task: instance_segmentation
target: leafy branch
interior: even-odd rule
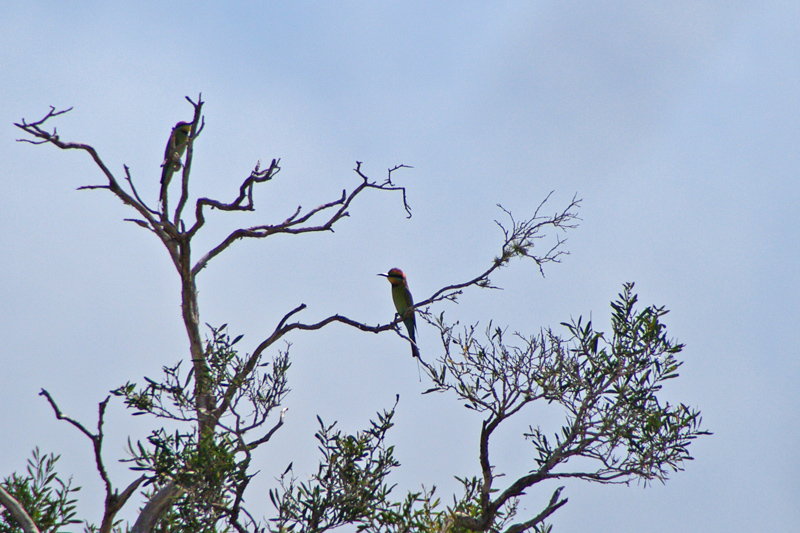
[[[33,452],[33,458],[28,460],[27,475],[23,476],[13,474],[0,482],[0,503],[4,507],[0,513],[0,533],[16,533],[21,530],[27,533],[55,533],[65,526],[82,522],[74,518],[77,500],[73,496],[81,487],[73,487],[71,479],[64,481],[58,476],[55,466],[60,457],[52,454],[42,455],[37,447]]]
[[[439,329],[445,352],[431,376],[435,387],[429,391],[452,391],[471,409],[484,415],[479,442],[479,461],[482,478],[479,497],[480,511],[476,516],[459,515],[454,522],[470,530],[483,531],[490,527],[502,507],[525,493],[526,488],[547,480],[573,478],[602,483],[627,483],[634,481],[666,480],[670,471],[680,471],[684,462],[692,459],[688,452],[690,442],[709,431],[702,430],[700,413],[682,404],[675,406],[660,401],[657,395],[665,381],[676,377],[681,364],[675,357],[684,346],[668,338],[661,318],[668,312],[662,307],[649,307],[637,312],[633,284],[625,284],[623,291],[612,305],[612,335],[610,340],[580,320],[562,324],[571,335],[565,341],[549,329],[536,336],[512,335],[520,345],[508,343],[502,328],[487,328],[486,341],[478,340],[474,326],[459,334],[440,317],[428,320]],[[531,427],[525,436],[534,445],[536,468],[500,490],[493,487],[497,477],[490,459],[491,436],[500,424],[537,399],[561,405],[567,413],[567,424],[551,438],[539,426]],[[505,533],[516,533],[535,526],[568,501],[560,498],[559,487],[541,515],[509,527]],[[589,470],[571,470],[560,468],[576,456],[591,459],[598,466]]]
[[[369,428],[354,435],[345,434],[340,430],[335,429],[336,423],[327,425],[318,417],[320,429],[316,434],[322,456],[317,473],[307,482],[298,482],[294,476],[281,480],[281,489],[271,489],[268,495],[278,511],[278,517],[272,520],[271,531],[296,531],[304,533],[319,533],[347,524],[364,524],[389,511],[391,506],[388,497],[394,486],[387,484],[386,479],[391,470],[399,465],[393,455],[393,447],[385,444],[386,432],[393,426],[394,404],[391,410],[378,413],[376,421],[371,421]]]

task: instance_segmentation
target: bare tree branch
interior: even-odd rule
[[[195,110],[192,122],[192,128],[186,151],[186,158],[181,177],[181,193],[179,201],[174,214],[173,223],[176,227],[182,225],[182,212],[188,200],[189,194],[189,179],[193,157],[193,147],[194,141],[200,134],[204,128],[204,119],[202,116],[202,107],[204,103],[202,100],[202,95],[200,92],[197,102],[192,101],[187,95],[186,100],[190,102]]]
[[[182,495],[185,490],[175,483],[171,482],[159,490],[147,503],[142,511],[139,515],[130,533],[151,533],[160,518],[171,506],[175,499]]]
[[[301,216],[302,207],[298,207],[295,212],[278,225],[260,225],[249,228],[241,228],[233,231],[219,244],[206,253],[192,268],[193,276],[201,271],[209,261],[218,255],[239,239],[248,238],[263,238],[276,234],[298,234],[316,232],[333,231],[333,225],[341,219],[349,216],[347,210],[355,198],[366,189],[402,191],[404,205],[410,217],[410,209],[406,201],[405,188],[393,186],[390,174],[400,168],[411,168],[405,165],[399,165],[389,170],[389,178],[380,184],[371,181],[361,170],[361,162],[357,162],[355,171],[362,179],[362,183],[351,192],[343,191],[339,199],[317,206]],[[279,171],[278,160],[273,160],[269,168],[261,172],[258,165],[240,187],[239,196],[232,202],[228,204],[207,198],[200,198],[196,205],[196,221],[193,227],[187,232],[187,236],[193,236],[205,222],[203,210],[205,206],[227,211],[253,211],[252,188],[254,184],[270,180]],[[332,208],[336,208],[323,223],[315,225],[304,226],[311,218]]]
[[[78,429],[94,442],[96,436],[86,429],[82,424],[67,416],[63,415],[55,402],[49,392],[44,389],[40,391],[40,396],[45,396],[53,409],[58,420],[65,420]],[[100,405],[101,412],[104,411],[103,401]],[[107,402],[109,398],[104,401]]]
[[[105,485],[105,507],[103,520],[98,533],[110,533],[116,515],[146,477],[142,476],[133,482],[120,494],[114,490],[111,482],[103,463],[102,452],[104,414],[110,398],[109,396],[99,404],[98,412],[97,433],[93,434],[79,422],[63,414],[48,391],[42,388],[40,395],[45,397],[53,409],[58,420],[65,420],[79,430],[91,440],[93,445],[96,465],[97,470]]]
[[[284,423],[285,414],[288,408],[283,408],[280,414],[279,421],[270,430],[265,436],[261,438],[251,442],[245,445],[247,449],[251,450],[264,443],[270,440],[273,435]]]
[[[575,210],[580,204],[581,200],[574,196],[566,208],[552,216],[544,217],[539,214],[542,208],[552,194],[552,191],[539,205],[531,218],[522,222],[518,222],[511,216],[510,212],[499,206],[511,218],[511,228],[507,229],[499,222],[495,221],[504,233],[504,242],[501,248],[501,255],[495,259],[489,268],[471,280],[447,286],[440,289],[427,299],[414,304],[414,308],[422,307],[443,299],[452,299],[462,289],[474,285],[485,288],[497,288],[491,285],[489,277],[494,271],[504,266],[515,256],[531,258],[537,265],[543,275],[542,265],[553,262],[560,263],[560,256],[569,253],[560,249],[566,240],[557,239],[556,243],[542,255],[535,255],[531,253],[536,240],[540,239],[545,236],[540,234],[542,230],[548,227],[564,230],[578,227],[575,222],[578,218]]]
[[[504,533],[521,533],[537,525],[543,521],[557,510],[568,502],[568,498],[560,499],[560,494],[564,487],[563,486],[556,489],[551,498],[546,508],[535,517],[527,521],[513,525],[507,528]]]
[[[102,449],[103,433],[102,429],[105,410],[111,396],[107,396],[105,400],[99,403],[98,411],[97,434],[93,434],[85,428],[82,424],[71,418],[63,414],[48,391],[42,388],[40,395],[45,396],[53,409],[58,420],[65,420],[86,435],[92,442],[94,451],[96,467],[105,485],[107,498],[112,492],[112,485],[104,466],[102,458]]]
[[[130,173],[130,169],[127,165],[123,165],[125,173],[125,178],[129,185],[134,195],[138,202],[154,215],[158,215],[158,211],[149,208],[139,195],[136,189],[134,184]],[[149,227],[146,224],[145,227]]]
[[[172,242],[174,232],[167,227],[163,227],[150,208],[138,200],[135,193],[132,197],[120,186],[113,174],[102,160],[96,150],[91,145],[61,141],[55,129],[51,132],[47,131],[42,127],[47,120],[69,112],[73,108],[57,111],[51,106],[50,112],[43,118],[30,124],[23,119],[20,123],[15,123],[15,126],[41,141],[32,141],[25,139],[18,139],[19,142],[29,142],[33,144],[51,143],[63,150],[79,150],[87,152],[109,182],[105,185],[91,185],[79,187],[78,190],[108,189],[118,197],[123,203],[132,207],[145,219],[152,229],[167,246],[173,261],[177,267],[178,261],[177,252]]]
[[[232,400],[246,377],[253,371],[262,353],[269,347],[288,333],[296,329],[304,331],[318,330],[333,322],[339,322],[354,327],[363,331],[377,333],[391,329],[395,323],[379,326],[370,326],[340,315],[333,315],[313,324],[293,323],[285,325],[286,321],[292,316],[306,308],[306,304],[301,304],[283,317],[276,328],[270,336],[260,343],[232,380],[225,395],[221,399],[219,404],[213,415],[213,422],[216,423],[229,408]]]

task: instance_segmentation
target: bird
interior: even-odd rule
[[[408,331],[412,346],[412,356],[419,359],[420,355],[416,342],[415,331],[416,330],[413,306],[413,299],[404,273],[399,268],[392,268],[386,273],[377,274],[380,276],[386,277],[392,286],[392,298],[398,314],[403,321]]]
[[[165,152],[164,160],[161,166],[166,166],[171,161],[174,165],[175,172],[181,168],[181,159],[186,149],[188,142],[189,136],[191,132],[192,124],[185,122],[179,122],[172,130]]]
[[[181,169],[181,159],[187,147],[192,127],[192,123],[180,122],[172,129],[165,151],[164,159],[161,165],[163,167],[161,179],[161,191],[160,198],[163,200],[166,194],[166,190],[169,185],[173,174]]]

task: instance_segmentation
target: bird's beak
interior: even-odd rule
[[[388,273],[380,273],[376,275],[380,276],[389,278],[388,277]]]

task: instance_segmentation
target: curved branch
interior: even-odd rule
[[[30,516],[14,497],[10,494],[0,485],[0,504],[6,507],[14,518],[20,525],[25,533],[39,533],[39,530]]]
[[[80,423],[62,413],[48,391],[41,389],[40,395],[45,396],[53,409],[58,420],[65,420],[83,433],[92,441],[95,457],[96,467],[106,487],[106,494],[108,499],[112,492],[112,485],[104,466],[102,459],[102,449],[103,433],[102,429],[105,410],[110,399],[110,396],[99,404],[98,414],[97,435],[91,433]]]
[[[247,361],[231,380],[229,387],[218,406],[214,411],[210,425],[216,424],[229,407],[234,396],[245,379],[255,367],[261,354],[271,345],[293,330],[307,331],[320,329],[331,323],[338,322],[354,327],[362,331],[377,333],[394,328],[399,319],[386,325],[370,326],[341,315],[333,315],[313,324],[307,324],[296,322],[285,325],[290,317],[306,308],[306,304],[301,304],[283,317],[271,335],[261,342],[250,356]]]
[[[160,518],[170,507],[175,499],[183,493],[184,489],[179,486],[174,482],[170,482],[151,498],[145,506],[131,530],[131,533],[151,533]]]
[[[564,487],[562,486],[557,489],[553,494],[546,508],[535,517],[532,519],[521,523],[515,524],[507,528],[504,533],[520,533],[540,523],[557,510],[568,502],[568,498],[566,498],[559,500],[560,494]]]
[[[279,159],[273,159],[269,167],[265,170],[260,170],[261,161],[259,160],[253,170],[240,186],[239,190],[239,194],[235,200],[229,203],[225,203],[220,201],[204,197],[197,200],[196,207],[199,211],[198,221],[202,220],[202,208],[206,206],[225,211],[251,211],[254,209],[252,193],[255,184],[270,181],[280,170]],[[195,227],[190,233],[196,232]],[[243,203],[246,199],[247,203]]]
[[[404,208],[408,215],[406,218],[411,218],[411,208],[407,202],[406,191],[405,187],[395,186],[392,182],[392,173],[400,169],[408,168],[409,169],[414,168],[408,165],[400,164],[388,169],[387,178],[380,187],[385,190],[398,190],[402,192]],[[362,173],[360,169],[362,163],[357,161],[355,172],[366,181],[369,179]]]
[[[270,430],[266,435],[256,440],[244,445],[247,450],[251,450],[270,440],[276,431],[284,424],[285,414],[288,408],[283,408],[280,413],[279,420]]]

